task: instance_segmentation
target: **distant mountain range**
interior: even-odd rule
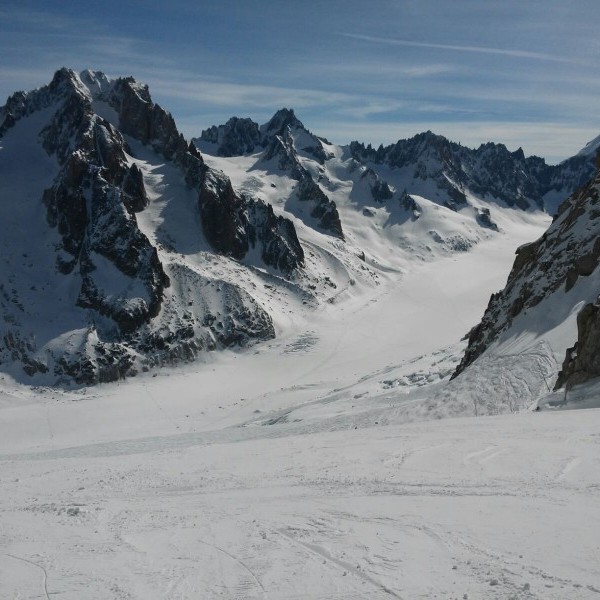
[[[535,156],[525,157],[521,148],[511,153],[503,144],[487,143],[475,149],[468,148],[428,131],[387,146],[380,145],[376,150],[370,145],[354,142],[349,145],[351,156],[364,164],[385,166],[405,173],[409,193],[420,193],[423,187],[419,182],[433,183],[442,195],[447,197],[446,204],[454,210],[466,205],[468,193],[493,202],[501,202],[524,209],[539,208],[554,214],[560,202],[576,189],[585,184],[594,173],[595,150],[600,146],[600,138],[593,139],[581,152],[557,165],[548,165],[543,158]],[[220,156],[231,157],[254,152],[268,147],[267,155],[271,155],[277,150],[273,147],[285,143],[287,132],[306,130],[290,109],[282,109],[266,124],[261,126],[249,119],[232,118],[224,125],[210,127],[194,142],[214,144],[213,150]],[[310,154],[322,163],[329,158],[319,138],[307,132],[307,137],[301,150]]]
[[[261,127],[250,119],[233,117],[226,124],[210,127],[190,143],[179,132],[171,115],[152,101],[148,88],[131,77],[110,79],[100,72],[60,69],[46,87],[13,94],[0,110],[0,216],[7,230],[0,242],[0,369],[33,383],[87,385],[133,375],[156,366],[193,360],[206,351],[246,345],[274,337],[290,313],[311,313],[323,302],[338,302],[355,286],[373,286],[411,261],[433,260],[470,249],[483,240],[500,234],[513,211],[553,211],[572,192],[593,197],[592,187],[580,188],[595,173],[595,143],[557,166],[491,142],[471,150],[428,132],[377,150],[357,142],[341,148],[307,130],[291,109],[281,109]],[[518,313],[499,300],[472,338],[460,371],[479,356]],[[595,269],[587,239],[568,246],[569,252],[542,259],[556,264],[556,271],[586,276]],[[566,202],[548,235],[561,226],[575,203],[578,217],[592,219],[591,199]],[[523,306],[562,285],[560,277],[533,295],[524,293],[530,273],[520,286]],[[532,264],[533,250],[521,250],[516,260]]]

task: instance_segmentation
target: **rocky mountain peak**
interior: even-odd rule
[[[216,126],[212,126],[201,132],[200,141],[206,142],[217,145],[217,155],[227,157],[240,155],[252,152],[256,149],[263,146],[263,138],[259,128],[258,124],[251,119],[245,118],[231,117],[224,125]]]
[[[277,135],[282,135],[287,127],[293,130],[296,129],[306,130],[304,126],[300,120],[296,116],[293,109],[289,108],[283,108],[278,110],[268,122],[260,128],[263,136],[270,137]]]
[[[148,87],[131,77],[112,79],[98,71],[86,70],[78,74],[66,67],[57,71],[49,84],[34,91],[14,93],[0,110],[0,170],[9,176],[7,184],[13,192],[0,201],[0,215],[23,219],[17,226],[29,230],[33,223],[40,229],[31,234],[41,239],[39,253],[37,280],[47,283],[32,286],[30,278],[10,269],[15,260],[0,264],[0,281],[11,280],[11,296],[0,293],[0,366],[19,363],[27,374],[86,384],[116,379],[151,365],[193,357],[200,351],[274,336],[270,315],[235,282],[219,282],[216,293],[203,297],[201,288],[215,284],[189,267],[182,252],[174,255],[165,250],[175,240],[143,216],[150,203],[147,160],[156,161],[170,175],[157,194],[169,198],[167,222],[183,211],[178,222],[196,219],[198,245],[206,244],[206,256],[221,254],[241,262],[252,252],[251,264],[277,270],[279,277],[288,277],[303,266],[304,255],[293,224],[259,200],[237,194],[226,175],[207,167],[196,147],[181,135],[171,114],[152,101]],[[44,308],[55,325],[50,337],[39,335],[38,307],[28,316],[28,302]],[[28,186],[28,164],[48,164],[46,178],[34,181],[19,201],[20,188]],[[14,238],[2,252],[14,253],[23,240]],[[11,209],[11,203],[26,204],[28,212]],[[18,256],[28,256],[30,247],[18,251]],[[80,341],[63,345],[62,338]],[[58,319],[53,311],[59,309],[64,316]],[[194,290],[193,299],[182,298]],[[196,196],[190,206],[185,200]]]
[[[210,152],[225,157],[239,156],[259,149],[263,150],[258,160],[266,170],[275,168],[285,172],[299,183],[296,187],[297,199],[311,206],[310,217],[315,220],[317,227],[334,236],[345,239],[336,205],[319,186],[303,163],[305,157],[322,165],[332,156],[324,147],[321,139],[310,133],[296,116],[293,109],[282,108],[265,124],[259,127],[253,120],[234,117],[229,119],[224,125],[214,126],[202,131],[201,137],[194,140],[201,148],[205,142],[211,145]]]
[[[557,202],[587,181],[594,171],[593,156],[576,156],[556,166],[547,165],[543,159],[534,156],[526,157],[521,147],[511,153],[503,144],[489,142],[472,149],[450,141],[442,136],[427,131],[378,149],[356,142],[349,144],[353,158],[363,162],[389,166],[393,168],[412,170],[415,179],[429,180],[448,198],[447,207],[460,208],[466,202],[466,194],[470,192],[478,196],[523,209],[546,209],[553,213],[556,209]]]

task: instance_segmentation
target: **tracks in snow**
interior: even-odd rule
[[[48,575],[46,569],[41,565],[31,560],[8,553],[6,553],[6,556],[22,562],[33,566],[42,571],[43,577],[43,589],[46,600],[50,600],[47,584],[48,580]]]

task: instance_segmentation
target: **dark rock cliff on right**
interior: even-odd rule
[[[555,385],[555,390],[565,387],[568,389],[576,385],[583,383],[600,375],[600,302],[586,304],[577,317],[577,324],[578,336],[575,345],[567,350],[564,362]]]
[[[529,327],[537,336],[541,336],[578,309],[577,330],[572,332],[572,339],[578,342],[567,350],[562,370],[558,376],[555,388],[579,384],[600,375],[600,308],[596,300],[600,287],[600,158],[596,158],[596,171],[592,179],[561,204],[557,215],[548,230],[536,241],[518,248],[513,266],[504,289],[492,295],[481,322],[471,330],[465,355],[454,373],[453,378],[463,372],[493,344],[514,334],[514,323],[520,318],[521,329]]]

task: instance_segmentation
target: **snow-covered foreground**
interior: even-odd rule
[[[600,410],[549,412],[418,422],[432,397],[443,388],[464,344],[458,340],[479,317],[490,293],[502,286],[512,258],[509,248],[536,236],[530,225],[510,236],[480,243],[475,251],[417,265],[371,289],[351,285],[321,311],[280,320],[278,339],[243,352],[210,355],[204,362],[93,389],[68,392],[14,386],[3,379],[0,399],[0,598],[64,599],[299,598],[596,598],[600,593]]]
[[[292,425],[265,427],[249,436],[233,429],[220,440],[185,433],[44,452],[26,452],[2,458],[2,481],[0,578],[5,598],[401,598],[593,598],[600,594],[599,494],[600,490],[600,410],[442,421],[298,435]]]

